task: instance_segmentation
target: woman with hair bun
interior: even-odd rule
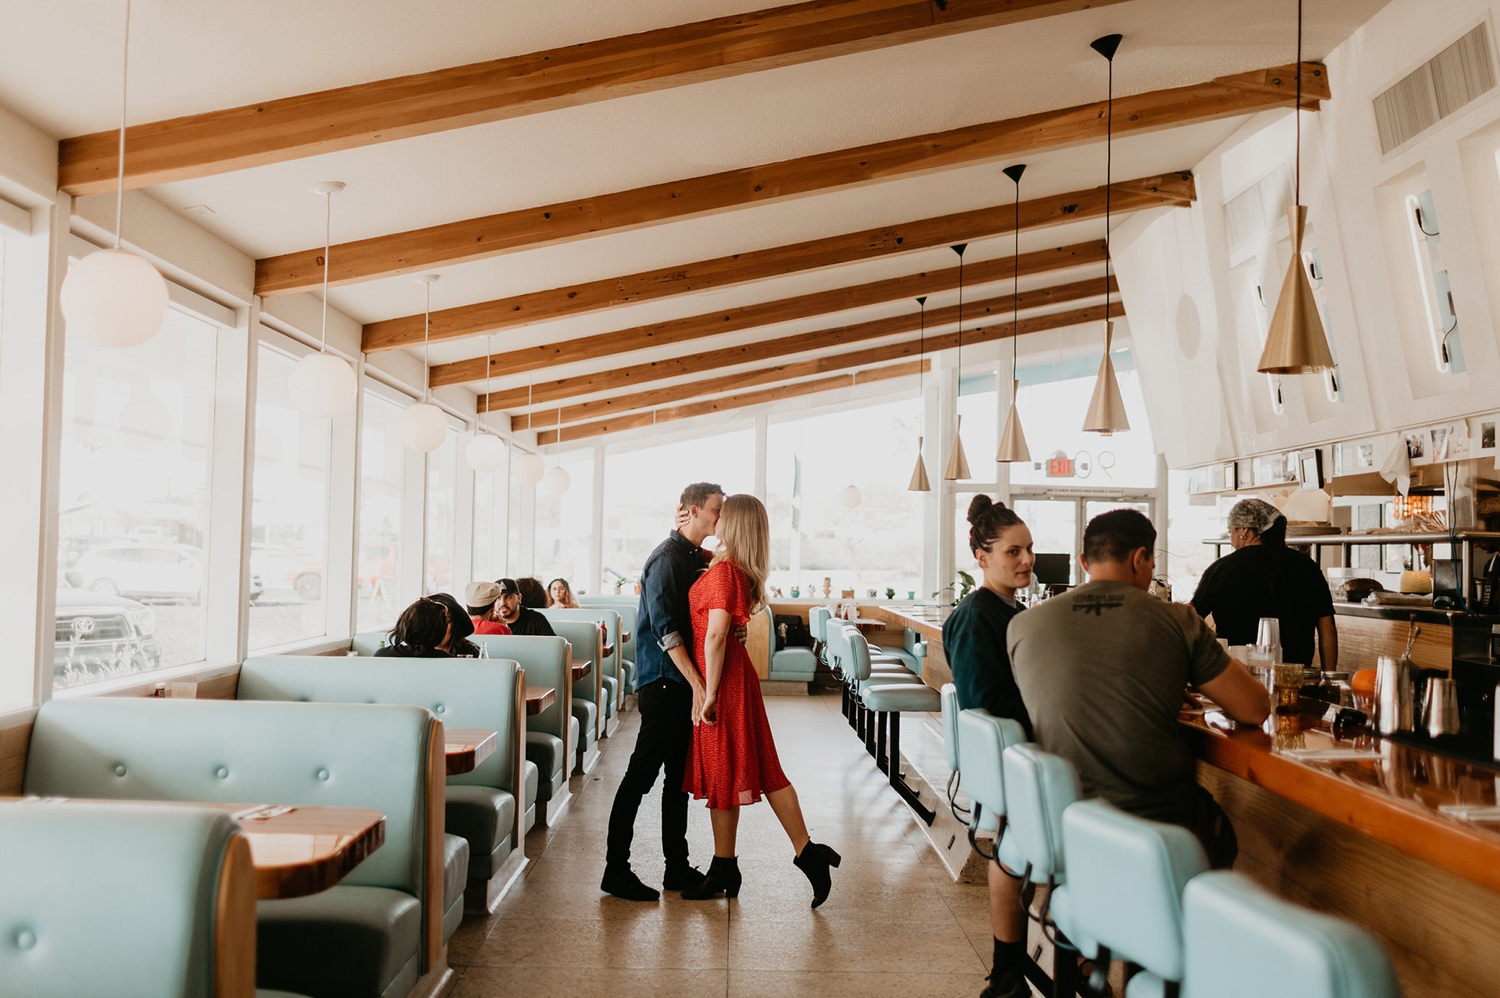
[[[1021,609],[1016,600],[1016,590],[1030,586],[1035,560],[1032,535],[1017,513],[982,493],[973,498],[968,509],[969,546],[982,572],[982,582],[960,602],[943,626],[942,641],[961,709],[982,708],[996,716],[1014,719],[1022,725],[1029,740],[1032,736],[1031,722],[1013,675],[1007,652],[1006,633],[1008,623]],[[988,865],[993,935],[993,969],[981,998],[1028,998],[1031,992],[1024,976],[1026,915],[1020,903],[1020,879],[1006,873],[997,861]]]

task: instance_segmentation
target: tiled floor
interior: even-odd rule
[[[840,716],[838,696],[768,697],[767,704],[783,766],[797,789],[814,839],[837,847],[843,857],[829,900],[817,912],[810,909],[811,888],[791,862],[792,850],[767,804],[747,807],[740,818],[740,861],[745,886],[735,901],[687,902],[669,893],[657,904],[628,903],[599,893],[607,820],[615,789],[634,742],[639,715],[629,711],[594,773],[572,781],[576,799],[556,828],[531,833],[526,846],[533,863],[494,917],[468,919],[451,942],[449,960],[459,976],[453,998],[584,998],[733,996],[911,998],[978,996],[992,949],[985,887],[953,883],[900,800]],[[646,882],[660,885],[659,803],[655,793],[642,804],[632,864]],[[700,804],[692,804],[689,817],[690,848],[695,865],[705,868],[712,851],[708,815]]]

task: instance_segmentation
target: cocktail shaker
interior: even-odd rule
[[[1456,686],[1451,678],[1432,677],[1427,680],[1424,698],[1423,725],[1428,735],[1433,738],[1460,733],[1460,718]]]
[[[1375,714],[1374,721],[1376,729],[1382,735],[1413,731],[1415,727],[1414,708],[1414,686],[1411,663],[1407,659],[1390,656],[1380,656],[1377,661],[1375,692]]]

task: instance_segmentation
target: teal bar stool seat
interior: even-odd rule
[[[827,624],[831,617],[831,611],[825,606],[814,606],[808,611],[809,631],[814,641],[814,651],[821,662],[831,670],[834,667],[827,654]]]
[[[1270,995],[1300,998],[1400,998],[1400,989],[1388,956],[1373,936],[1349,922],[1311,911],[1273,896],[1245,876],[1227,871],[1202,873],[1187,884],[1184,894],[1186,969],[1181,998],[1259,998]]]
[[[1196,836],[1183,827],[1137,818],[1098,798],[1074,803],[1062,813],[1070,908],[1068,912],[1077,932],[1097,945],[1093,987],[1101,991],[1110,958],[1129,960],[1144,968],[1127,985],[1126,998],[1176,997],[1185,972],[1182,893],[1188,882],[1208,869],[1208,860]]]
[[[1007,798],[1003,767],[1004,749],[1025,742],[1025,733],[1019,722],[1009,718],[1000,718],[979,707],[958,711],[956,719],[957,753],[961,768],[963,786],[970,800],[969,838],[976,851],[985,856],[977,841],[979,832],[998,832],[1007,813]],[[1009,833],[997,836],[994,856],[1008,871],[1024,870],[1025,861]]]

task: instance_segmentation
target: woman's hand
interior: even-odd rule
[[[716,694],[705,694],[698,711],[697,722],[709,726],[716,726],[717,716],[717,701]]]

